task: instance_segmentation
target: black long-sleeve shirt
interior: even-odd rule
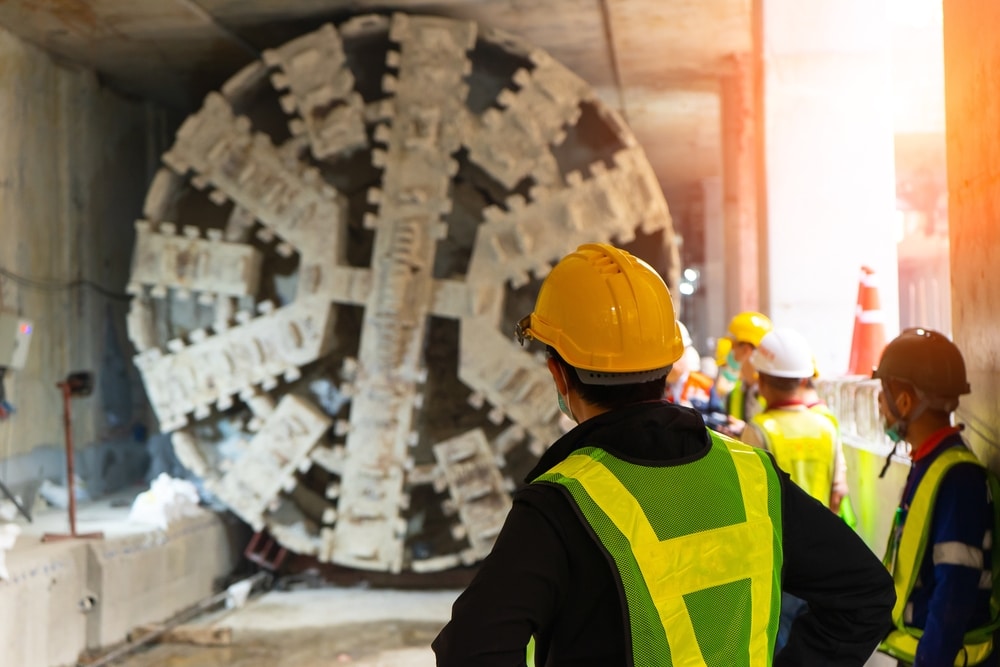
[[[480,565],[477,574],[453,606],[452,618],[433,642],[438,667],[483,667],[524,665],[529,636],[536,635],[536,666],[613,667],[632,664],[626,650],[623,603],[611,561],[590,533],[575,504],[559,487],[532,483],[516,492],[513,506],[489,556]],[[785,473],[780,473],[783,502],[783,589],[809,602],[809,612],[796,620],[789,643],[775,661],[774,666],[844,667],[864,664],[891,626],[890,612],[895,598],[891,577],[873,553],[843,521],[796,486]],[[692,409],[653,401],[615,410],[586,421],[552,444],[525,481],[541,475],[581,446],[599,446],[617,457],[650,465],[678,465],[704,456],[711,444],[702,418]]]

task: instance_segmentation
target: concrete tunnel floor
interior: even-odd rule
[[[334,587],[313,590],[286,592],[271,591],[249,601],[239,609],[194,620],[175,629],[173,636],[226,637],[224,645],[212,646],[189,643],[170,638],[112,664],[134,667],[207,667],[219,665],[242,667],[303,667],[341,665],[360,667],[433,667],[434,657],[429,645],[450,616],[451,606],[459,591],[408,591]]]

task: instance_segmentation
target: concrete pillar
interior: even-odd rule
[[[732,58],[732,72],[721,80],[721,122],[723,209],[723,234],[718,237],[720,244],[706,243],[707,247],[719,245],[724,263],[724,278],[725,292],[723,324],[713,335],[722,335],[729,320],[737,312],[760,309],[760,285],[757,196],[754,85],[753,59],[749,53]]]
[[[976,452],[996,470],[1000,470],[1000,453],[996,447],[1000,436],[1000,379],[996,315],[1000,310],[1000,291],[996,287],[996,268],[1000,260],[1000,226],[997,222],[1000,198],[1000,45],[995,36],[1000,27],[1000,4],[987,0],[945,0],[943,5],[949,221],[952,292],[952,319],[955,341],[963,352],[973,394],[962,399],[958,416],[970,427],[965,432]]]
[[[727,229],[726,207],[721,179],[714,177],[703,179],[702,184],[705,248],[704,264],[701,270],[700,286],[696,296],[702,295],[699,305],[701,311],[701,318],[698,325],[702,334],[695,342],[701,355],[714,356],[714,348],[708,345],[706,339],[716,339],[724,335],[731,312],[728,297],[732,291],[727,285],[727,281],[732,272],[728,270],[725,253],[729,246],[728,242],[719,242],[730,238]],[[756,258],[749,263],[756,269]],[[726,300],[718,297],[723,294],[727,294]]]
[[[895,197],[890,59],[890,30],[886,14],[887,0],[757,0],[754,11],[757,50],[762,60],[763,200],[766,241],[761,253],[765,287],[761,304],[777,325],[796,327],[811,341],[821,371],[832,375],[846,371],[849,358],[861,265],[871,266],[877,273],[887,336],[892,337],[898,329],[898,301],[894,201]]]

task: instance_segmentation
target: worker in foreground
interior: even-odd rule
[[[912,464],[891,531],[884,562],[894,577],[897,599],[893,612],[894,629],[879,648],[898,659],[900,666],[998,665],[993,636],[998,624],[997,590],[1000,559],[994,544],[1000,525],[994,500],[1000,496],[1000,484],[967,446],[951,418],[961,396],[970,392],[964,361],[958,348],[945,335],[928,329],[907,329],[886,346],[873,376],[882,382],[879,406],[890,440],[910,443]]]
[[[890,577],[871,551],[839,518],[796,486],[766,452],[708,431],[697,411],[662,400],[666,374],[684,350],[670,297],[662,278],[646,263],[608,244],[587,244],[563,258],[543,281],[533,312],[516,326],[518,339],[544,343],[555,390],[554,403],[578,425],[550,446],[519,491],[491,552],[453,606],[452,617],[432,644],[440,667],[525,665],[528,642],[534,642],[534,664],[541,666],[660,667],[667,665],[861,667],[887,632],[894,595]],[[785,650],[773,656],[783,578],[796,584],[792,592],[808,601],[809,612],[797,619]]]
[[[814,375],[815,366],[810,345],[798,331],[786,328],[776,328],[764,335],[751,357],[758,374],[759,392],[766,402],[766,409],[751,420],[742,434],[743,442],[770,451],[781,470],[787,471],[793,482],[833,512],[839,514],[841,501],[847,494],[847,471],[838,428],[833,420],[808,406],[805,399],[808,380]],[[782,596],[781,612],[776,646],[779,651],[787,641],[793,621],[807,610],[805,601],[785,591]]]

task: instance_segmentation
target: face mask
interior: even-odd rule
[[[884,431],[888,438],[895,444],[900,442],[903,438],[903,436],[900,432],[900,423],[898,422],[890,426],[884,426]]]
[[[893,456],[896,452],[898,443],[903,440],[903,436],[900,432],[900,421],[891,426],[887,425],[887,420],[883,417],[883,429],[886,435],[893,444],[886,456],[884,463],[878,477],[880,479],[884,478],[891,464]]]
[[[727,354],[726,365],[732,369],[738,371],[741,367],[741,362],[737,361],[732,350]]]
[[[897,416],[896,421],[890,426],[888,422],[888,416],[883,416],[882,421],[884,433],[895,444],[901,442],[906,437],[907,424],[907,420],[913,417],[905,418],[899,416],[896,406],[890,405],[889,410],[893,415]],[[891,395],[886,394],[887,405]]]
[[[878,477],[880,479],[884,478],[891,464],[892,458],[896,451],[898,443],[905,439],[906,425],[903,420],[899,420],[891,426],[887,425],[887,420],[883,417],[883,429],[886,435],[893,444],[890,450],[886,456],[884,464]]]
[[[572,421],[576,422],[576,420],[572,413],[572,412],[566,403],[562,394],[557,392],[557,399],[559,410],[563,414]]]

